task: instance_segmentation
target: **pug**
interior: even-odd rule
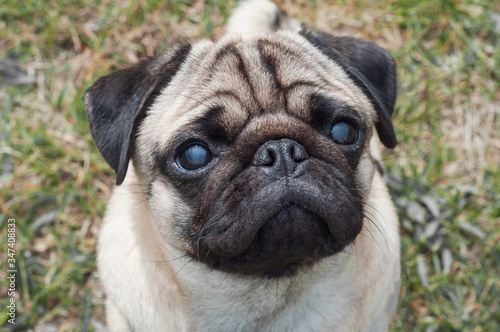
[[[243,1],[229,19],[227,33],[217,41],[180,42],[167,52],[101,78],[85,93],[84,102],[93,139],[104,158],[116,173],[116,186],[108,205],[98,243],[98,269],[107,297],[107,323],[110,331],[387,331],[399,295],[400,253],[397,216],[377,164],[381,157],[380,142],[389,149],[397,143],[391,119],[396,97],[396,65],[389,53],[372,42],[349,37],[339,37],[313,29],[295,20],[269,0]]]

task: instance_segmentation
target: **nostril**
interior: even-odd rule
[[[295,144],[294,143],[291,147],[290,155],[294,161],[298,163],[306,160],[310,157],[309,156],[307,152],[303,146],[299,144],[294,142]]]
[[[262,146],[257,150],[257,151],[254,156],[253,165],[258,166],[272,166],[275,162],[277,158],[276,151],[268,147]]]
[[[261,166],[272,166],[275,162],[277,159],[277,155],[275,150],[273,149],[267,149],[264,154],[264,159],[263,157]]]

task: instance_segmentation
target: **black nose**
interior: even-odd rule
[[[291,139],[282,139],[278,140],[272,140],[267,142],[260,146],[254,155],[253,164],[255,166],[260,166],[263,171],[268,175],[273,178],[292,176],[296,177],[302,175],[305,169],[303,166],[305,161],[309,158],[309,156],[306,150],[302,145]]]

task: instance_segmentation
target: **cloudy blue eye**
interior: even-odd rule
[[[347,145],[352,144],[357,141],[358,135],[358,130],[356,130],[352,124],[346,121],[339,121],[332,126],[331,132],[331,136],[333,140],[336,144]]]
[[[212,155],[210,151],[207,146],[201,143],[192,143],[182,149],[179,155],[178,160],[178,165],[182,168],[189,171],[198,169],[203,167],[207,165],[212,159]]]

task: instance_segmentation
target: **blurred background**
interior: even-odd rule
[[[114,184],[114,174],[101,157],[91,139],[81,98],[85,90],[101,76],[167,50],[169,43],[181,39],[214,38],[223,33],[223,25],[235,2],[218,0],[121,0],[43,0],[35,1],[1,0],[0,5],[0,326],[0,330],[13,327],[7,321],[8,286],[7,273],[7,219],[16,218],[17,319],[14,328],[19,331],[105,331],[104,300],[95,265],[96,239],[106,204]],[[399,94],[394,120],[399,143],[398,148],[384,152],[385,177],[401,218],[403,283],[398,310],[392,331],[500,331],[500,45],[500,2],[487,0],[343,0],[335,1],[311,0],[277,1],[289,14],[317,28],[339,35],[348,35],[375,41],[393,54],[398,64]]]

